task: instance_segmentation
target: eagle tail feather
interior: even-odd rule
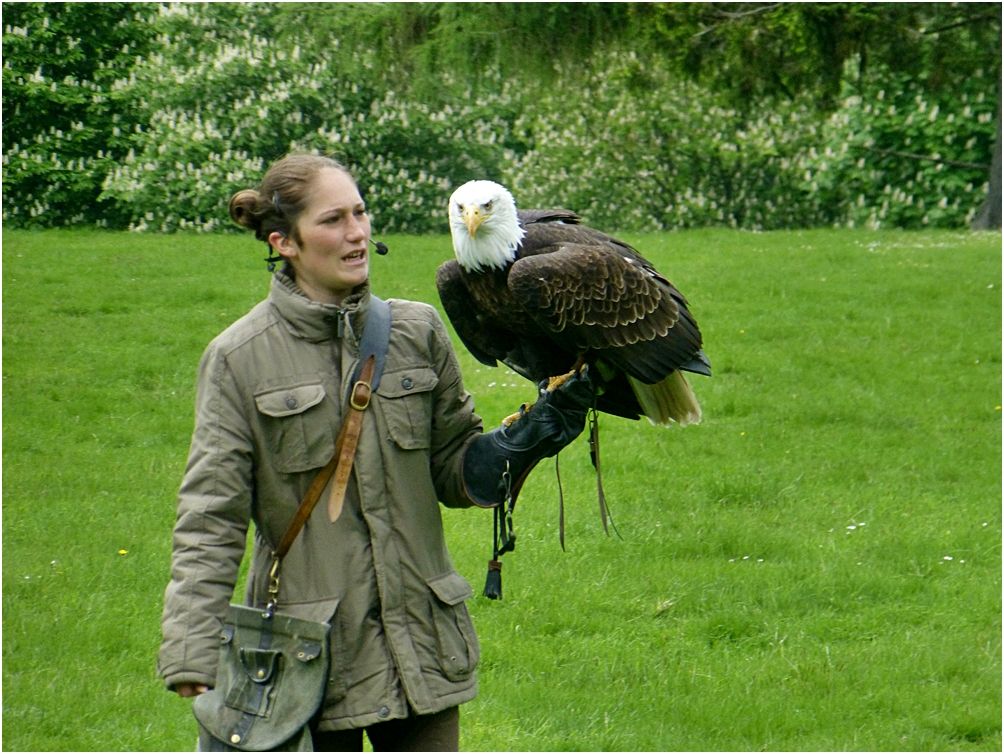
[[[651,423],[668,427],[672,420],[683,426],[699,423],[701,419],[701,409],[684,375],[679,370],[675,370],[659,383],[647,384],[629,376],[628,379],[644,413]]]

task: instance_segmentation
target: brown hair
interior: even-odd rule
[[[240,191],[233,195],[229,204],[230,215],[234,222],[243,227],[253,230],[257,239],[267,243],[271,233],[278,232],[301,244],[296,221],[307,206],[311,186],[319,173],[325,169],[337,169],[352,178],[348,170],[336,160],[324,156],[309,154],[293,154],[282,158],[271,165],[266,173],[258,190],[250,189]]]

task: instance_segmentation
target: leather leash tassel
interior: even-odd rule
[[[564,513],[563,492],[560,474],[559,463],[560,452],[555,455],[555,469],[559,493],[559,542],[564,553],[566,551],[565,542],[565,520]]]
[[[375,364],[375,357],[371,355],[366,360],[358,379],[353,386],[350,395],[350,410],[343,426],[344,436],[342,440],[333,482],[328,502],[328,517],[332,523],[337,520],[341,512],[361,429],[363,413],[370,403],[371,393],[371,385]]]
[[[600,459],[599,437],[598,418],[596,409],[592,408],[590,418],[590,435],[589,440],[591,455],[591,459],[596,471],[598,496],[601,519],[605,533],[609,536],[607,509],[605,502],[605,496],[602,485]]]

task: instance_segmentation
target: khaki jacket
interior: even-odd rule
[[[455,570],[446,548],[438,500],[453,508],[471,505],[463,491],[461,464],[466,445],[482,432],[446,331],[434,307],[419,303],[391,299],[392,325],[389,350],[381,382],[365,415],[342,515],[334,524],[327,519],[327,489],[281,565],[278,610],[306,619],[331,622],[331,672],[320,724],[322,731],[358,727],[408,715],[408,704],[419,714],[433,713],[474,698],[479,645],[465,602],[473,594],[470,586]],[[215,339],[206,350],[199,368],[195,428],[179,501],[158,668],[168,687],[185,682],[213,685],[219,653],[219,633],[245,550],[249,520],[256,523],[245,605],[266,605],[270,549],[278,544],[316,472],[330,460],[347,402],[348,383],[358,360],[357,335],[365,323],[369,300],[368,287],[349,298],[342,309],[308,300],[290,279],[276,274],[268,298]]]

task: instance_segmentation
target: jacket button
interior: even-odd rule
[[[402,387],[407,390],[413,389],[414,383],[412,379],[406,377],[402,381]]]
[[[369,612],[369,616],[372,620],[377,621],[381,621],[381,614],[379,609],[375,608]]]
[[[378,714],[381,718],[385,718],[389,716],[390,712],[389,708],[386,706],[382,706],[379,711]]]
[[[289,396],[286,401],[287,408],[291,409],[295,409],[298,403],[296,398],[292,396]]]

